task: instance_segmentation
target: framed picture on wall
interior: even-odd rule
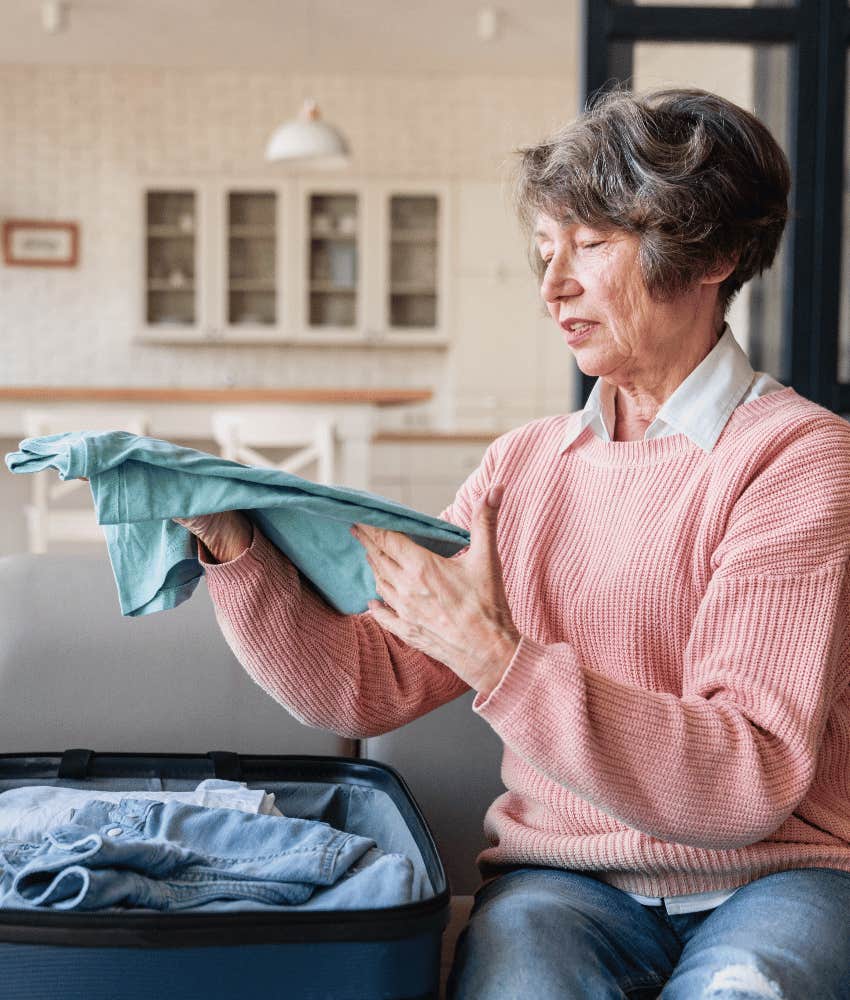
[[[74,222],[10,219],[3,221],[2,236],[4,263],[8,266],[47,267],[74,267],[78,264],[79,248],[79,225]]]

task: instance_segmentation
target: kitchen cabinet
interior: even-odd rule
[[[144,325],[153,329],[198,330],[205,320],[196,279],[203,269],[198,231],[201,213],[201,193],[198,188],[183,185],[145,190],[143,197],[143,266],[142,305]]]
[[[141,194],[141,257],[138,268],[141,279],[142,320],[139,339],[153,343],[251,343],[274,342],[281,340],[288,288],[285,235],[291,222],[281,190],[267,182],[188,181],[168,179],[144,183]]]
[[[212,267],[213,274],[222,276],[224,288],[218,288],[216,282],[211,282],[216,291],[213,316],[215,322],[230,341],[248,336],[263,339],[276,337],[286,303],[287,285],[283,277],[282,243],[288,221],[280,194],[274,190],[262,189],[228,188],[217,193],[218,208],[224,217],[223,232],[216,226],[218,256]]]
[[[426,343],[431,337],[446,336],[446,315],[449,279],[448,260],[448,237],[445,219],[448,209],[448,194],[426,189],[402,189],[398,187],[383,191],[380,206],[383,256],[380,286],[383,292],[382,328],[396,342],[406,342],[414,337]]]
[[[140,273],[142,279],[140,340],[151,343],[269,343],[338,346],[445,346],[449,303],[449,188],[445,185],[406,185],[383,181],[361,182],[330,178],[277,181],[176,180],[148,181],[142,187],[142,225]]]

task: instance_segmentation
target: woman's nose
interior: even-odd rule
[[[581,293],[582,287],[579,281],[572,275],[568,266],[553,259],[547,268],[540,286],[541,296],[545,302],[552,302],[565,297],[572,297]]]

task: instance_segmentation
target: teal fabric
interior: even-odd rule
[[[468,531],[367,492],[317,484],[275,469],[247,466],[161,440],[120,432],[72,432],[24,440],[5,460],[13,473],[31,473],[55,467],[61,479],[89,478],[98,522],[103,525],[123,615],[136,616],[173,608],[190,597],[203,573],[193,535],[170,519],[237,509],[245,511],[266,537],[288,557],[332,607],[346,614],[362,612],[376,595],[374,580],[361,545],[350,534],[350,525],[359,522],[402,532],[419,544],[442,556],[450,556],[470,544]]]

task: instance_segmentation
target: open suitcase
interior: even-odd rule
[[[215,913],[135,911],[121,908],[89,913],[0,909],[0,1000],[232,1000],[238,998],[309,1000],[415,1000],[438,997],[441,935],[448,921],[449,891],[443,866],[421,813],[401,777],[389,767],[374,762],[333,757],[241,756],[229,753],[155,755],[68,750],[63,754],[0,754],[0,791],[27,785],[55,785],[94,790],[188,790],[205,778],[215,777],[247,782],[248,786],[274,792],[284,815],[325,821],[332,826],[372,838],[382,850],[408,854],[424,889],[420,901],[385,909],[324,911],[273,910]]]

